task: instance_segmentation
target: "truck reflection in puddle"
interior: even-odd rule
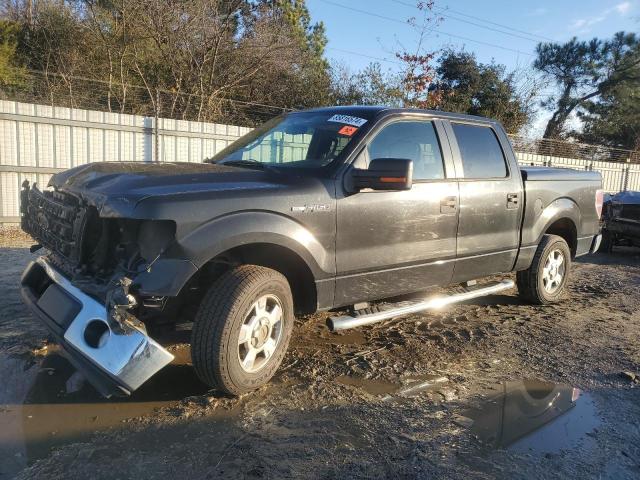
[[[26,365],[21,366],[13,361],[13,369],[28,371],[38,374],[29,376],[32,383],[23,387],[8,398],[0,398],[0,475],[0,479],[9,478],[28,463],[47,456],[53,447],[88,439],[98,431],[120,426],[129,419],[148,414],[161,407],[169,406],[186,397],[205,393],[210,389],[198,380],[191,366],[181,361],[185,355],[176,355],[175,361],[128,398],[106,400],[87,385],[74,393],[67,393],[67,381],[74,372],[73,367],[60,355],[54,353],[47,356],[39,367],[35,365],[28,369]],[[4,362],[8,367],[10,362]]]
[[[499,393],[490,394],[480,406],[468,409],[458,423],[470,426],[470,431],[482,442],[494,448],[507,448],[512,451],[527,453],[553,453],[593,441],[588,435],[601,423],[595,405],[589,394],[567,385],[531,380],[504,382],[498,387]]]

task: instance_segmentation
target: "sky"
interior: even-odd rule
[[[497,0],[435,0],[434,11],[443,19],[428,35],[425,41],[425,50],[438,50],[443,47],[451,47],[475,53],[478,60],[484,63],[493,61],[506,65],[508,70],[528,68],[533,61],[536,44],[541,41],[565,42],[575,35],[578,39],[608,38],[620,30],[640,32],[640,0],[540,0],[536,2]],[[393,53],[400,50],[415,51],[419,33],[407,24],[407,20],[413,17],[420,23],[422,13],[415,7],[417,0],[306,0],[313,20],[325,23],[328,40],[326,55],[330,60],[343,64],[353,71],[365,68],[371,61],[379,61],[383,67],[393,70],[400,68]],[[539,117],[535,128],[538,129],[545,123],[546,114]]]

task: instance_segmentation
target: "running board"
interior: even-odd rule
[[[448,305],[484,296],[497,293],[501,291],[513,288],[515,284],[512,280],[504,280],[502,281],[496,281],[470,287],[466,287],[464,292],[452,294],[447,296],[437,296],[413,303],[374,313],[355,316],[350,315],[335,317],[330,317],[327,321],[328,328],[331,332],[374,324],[392,318],[417,313],[425,310],[441,308]]]

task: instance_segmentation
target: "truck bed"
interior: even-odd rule
[[[564,168],[542,167],[527,166],[520,168],[524,180],[529,181],[546,181],[550,180],[557,181],[591,181],[600,182],[601,178],[599,172],[586,171]]]

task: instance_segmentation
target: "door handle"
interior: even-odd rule
[[[454,213],[457,209],[457,197],[453,196],[448,196],[450,197],[445,197],[441,199],[440,206],[440,213]]]
[[[507,195],[507,209],[515,209],[519,208],[519,195],[516,193],[511,193]]]

